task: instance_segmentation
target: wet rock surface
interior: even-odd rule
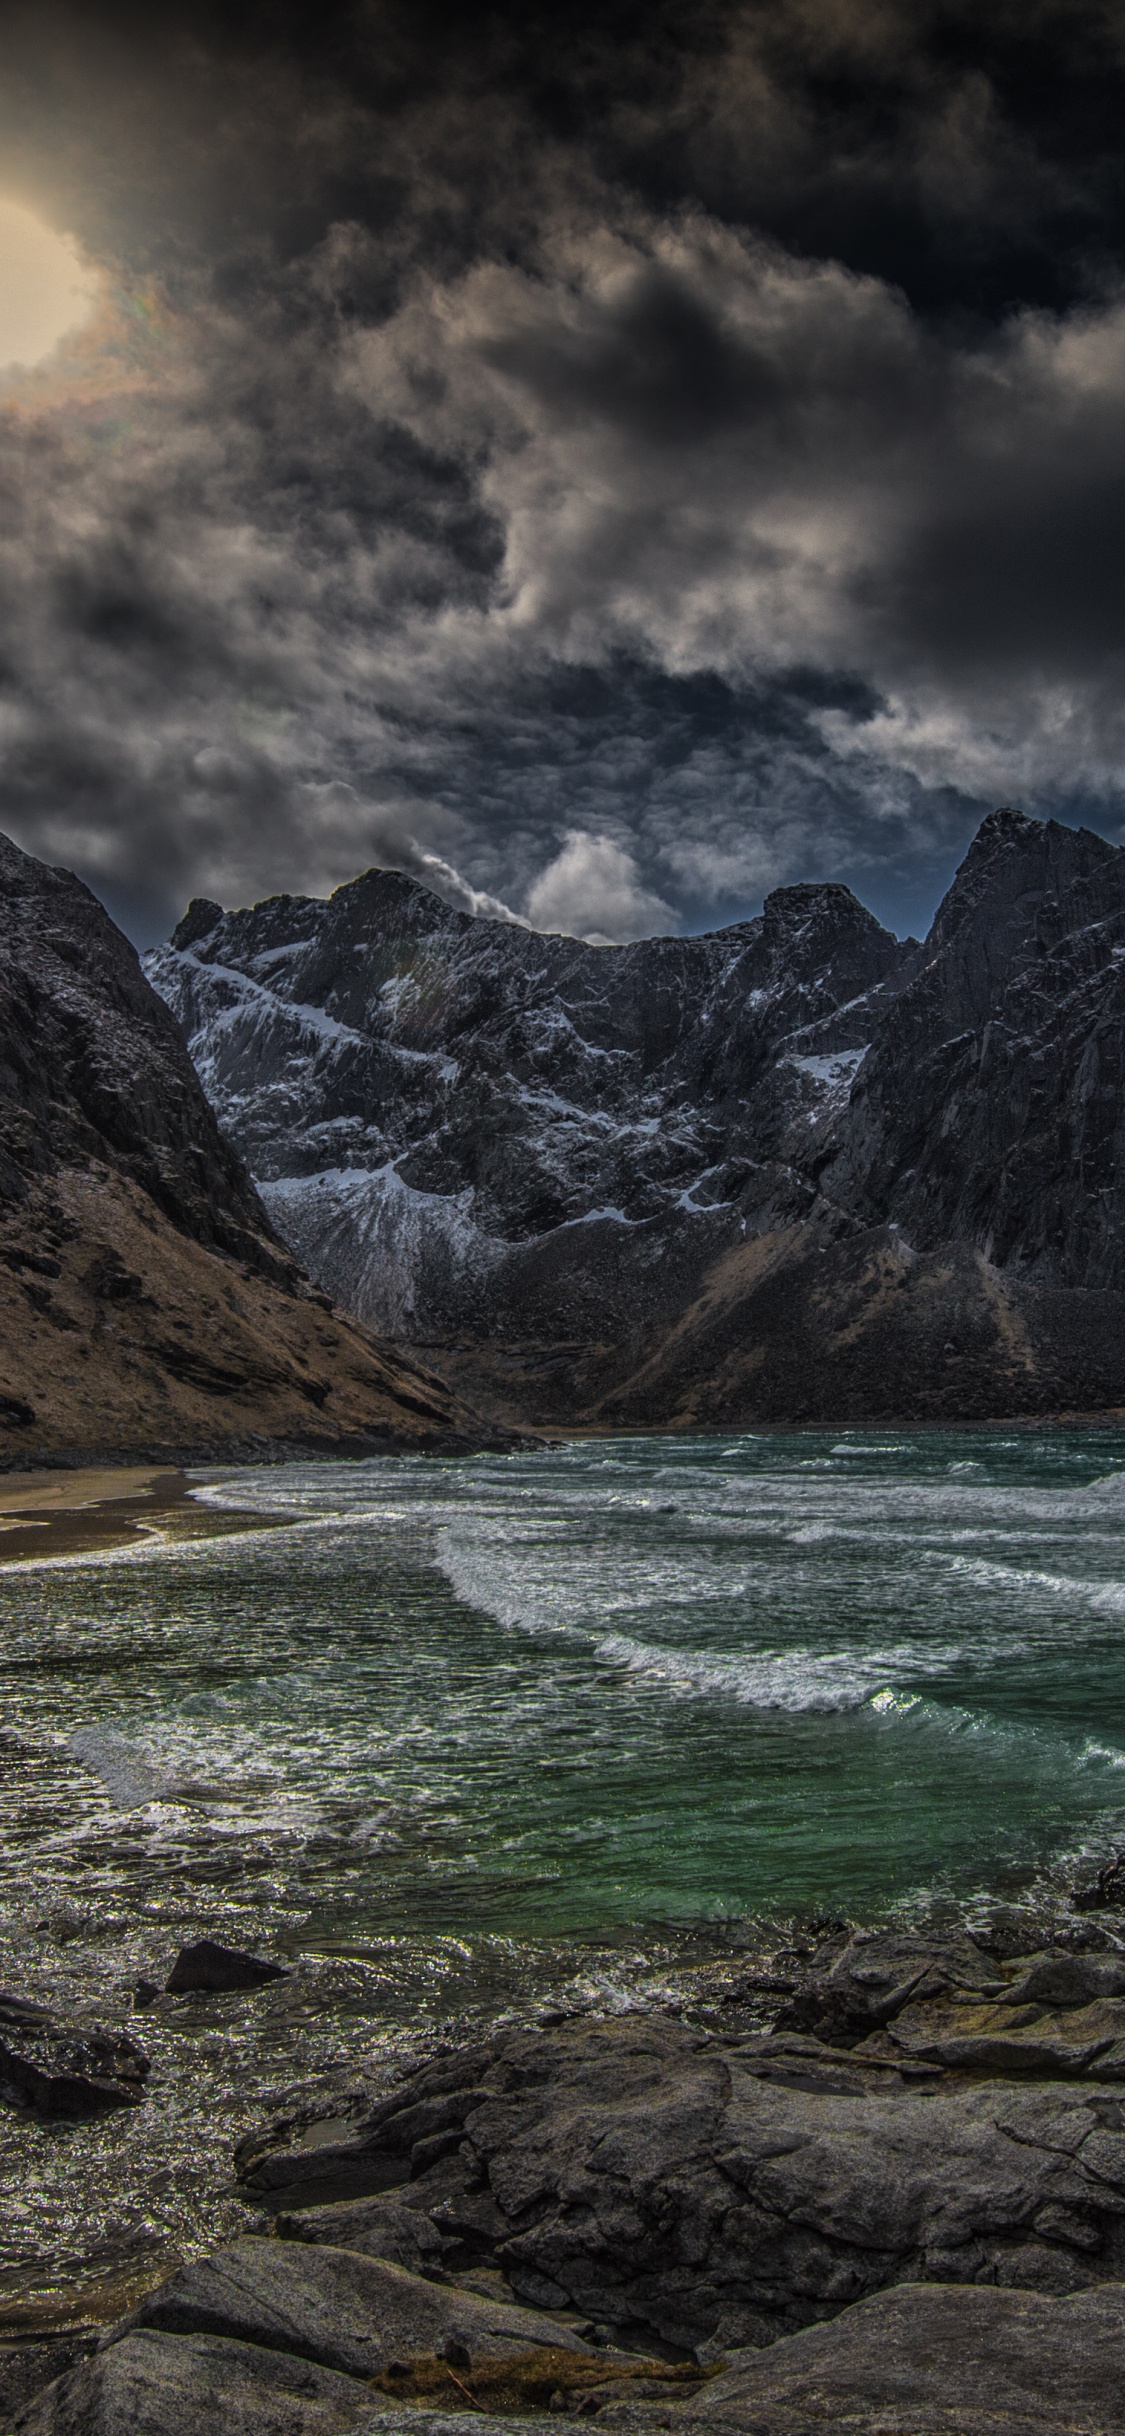
[[[93,2334],[53,2340],[20,2342],[0,2349],[0,2426],[5,2426],[15,2414],[48,2385],[67,2375],[94,2351],[96,2339]]]
[[[385,2210],[397,2242],[409,2243],[408,2215],[417,2211],[440,2237],[445,2271],[487,2262],[532,2306],[577,2310],[625,2335],[691,2351],[767,2343],[890,2284],[922,2278],[1061,2294],[1125,2274],[1125,1997],[1092,1992],[1121,1985],[1120,1955],[1070,1951],[1001,1960],[965,1936],[932,1940],[840,1934],[820,1946],[780,2010],[780,2023],[820,2022],[728,2037],[661,2017],[585,2020],[502,2034],[420,2066],[331,2152],[332,2172],[383,2178],[385,2197],[368,2202],[375,2241]],[[247,2194],[267,2196],[296,2230],[311,2168],[325,2176],[329,2152],[270,2144],[268,2135],[243,2143],[239,2164]]]
[[[136,2041],[121,2031],[61,2024],[42,2007],[10,1995],[0,1994],[0,2103],[23,2107],[44,2119],[78,2119],[96,2115],[111,2108],[139,2104],[150,2069],[148,2057]]]
[[[989,2436],[1125,2430],[1125,2089],[1114,2085],[1125,2004],[1122,1955],[1110,1930],[1077,1930],[1042,1953],[1013,1952],[1002,1927],[995,1936],[833,1933],[774,1975],[773,2029],[720,2031],[658,2013],[579,2017],[497,2032],[428,2057],[346,2125],[294,2119],[243,2142],[238,2165],[248,2199],[273,2198],[273,2225],[181,2268],[13,2414],[22,2436],[183,2436],[213,2417],[237,2436],[316,2436],[367,2424],[389,2436],[460,2436],[472,2408],[513,2432],[578,2414],[623,2430],[739,2428],[749,2436],[806,2436],[830,2426],[852,2436]],[[308,2162],[329,2173],[381,2175],[383,2190],[307,2205]],[[526,2406],[512,2413],[505,2378]]]
[[[322,1285],[368,1322],[426,1349],[447,1379],[510,1418],[699,1427],[748,1421],[939,1420],[1118,1406],[1125,1358],[1121,1216],[1125,1145],[1117,1121],[1125,1053],[1125,853],[1092,834],[1002,811],[985,820],[921,948],[887,934],[844,887],[811,885],[774,891],[759,918],[707,936],[598,948],[456,913],[402,874],[370,872],[326,901],[281,897],[235,914],[197,905],[146,968],[183,1025],[214,1110],[257,1178],[277,1227]]]

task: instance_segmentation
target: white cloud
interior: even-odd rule
[[[575,829],[568,831],[562,849],[534,883],[527,898],[529,922],[536,930],[584,938],[593,944],[630,941],[672,931],[677,927],[673,908],[641,884],[633,854],[612,840]]]

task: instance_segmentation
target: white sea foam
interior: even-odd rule
[[[860,1539],[863,1535],[841,1523],[814,1521],[797,1526],[786,1534],[789,1544],[799,1546],[814,1546],[830,1541],[844,1539]]]
[[[158,1799],[166,1781],[145,1749],[108,1727],[91,1726],[77,1730],[69,1739],[69,1750],[93,1773],[99,1776],[116,1805],[123,1809],[141,1808]]]
[[[497,1562],[488,1544],[457,1536],[450,1530],[440,1530],[434,1546],[438,1561],[454,1592],[468,1604],[488,1613],[508,1629],[560,1635],[567,1638],[586,1638],[573,1624],[573,1591],[564,1578],[553,1589],[544,1583],[531,1584]]]
[[[1125,1770],[1125,1751],[1091,1738],[1083,1745],[1078,1758],[1078,1765],[1089,1765],[1095,1762],[1103,1763],[1115,1771]]]
[[[830,1712],[860,1707],[884,1686],[920,1672],[937,1673],[963,1660],[961,1646],[922,1649],[908,1644],[827,1651],[801,1646],[786,1650],[707,1650],[647,1640],[625,1632],[606,1632],[588,1617],[594,1604],[602,1615],[615,1606],[635,1612],[636,1600],[607,1594],[606,1586],[565,1577],[550,1583],[536,1569],[521,1570],[518,1554],[445,1531],[439,1534],[438,1560],[456,1593],[510,1630],[586,1646],[597,1661],[653,1683],[675,1698],[717,1698],[752,1708]],[[694,1604],[688,1586],[659,1580],[661,1608]]]
[[[901,1651],[822,1653],[807,1649],[744,1655],[736,1653],[708,1653],[636,1641],[624,1635],[604,1635],[593,1644],[596,1657],[633,1675],[650,1678],[676,1697],[723,1697],[754,1709],[831,1712],[861,1707],[885,1678],[911,1663],[910,1653]]]
[[[979,1585],[1023,1594],[1036,1593],[1073,1605],[1085,1604],[1098,1613],[1114,1614],[1125,1611],[1125,1584],[1053,1572],[1037,1568],[1008,1565],[980,1557],[969,1557],[954,1553],[946,1558],[949,1570]]]

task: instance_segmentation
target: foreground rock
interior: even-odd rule
[[[817,1959],[808,1992],[833,1979],[834,2021],[847,2020],[846,2048],[797,2030],[725,2040],[666,2018],[582,2021],[544,2030],[505,2032],[413,2071],[348,2140],[317,2150],[265,2138],[243,2144],[240,2165],[247,2191],[282,2205],[288,2226],[299,2232],[302,2200],[331,2197],[330,2182],[392,2191],[400,2241],[403,2210],[416,2210],[441,2237],[446,2270],[489,2263],[535,2308],[571,2308],[640,2342],[653,2338],[712,2359],[731,2347],[766,2343],[901,2280],[986,2283],[1058,2296],[1125,2274],[1125,2089],[1118,2089],[1125,1997],[1037,2005],[1027,1990],[1086,1996],[1096,1955],[1000,1963],[956,1939],[905,1961],[892,1940],[842,1938]],[[389,2199],[369,2202],[376,2225]]]
[[[716,2379],[689,2405],[693,2421],[711,2431],[727,2426],[762,2436],[801,2436],[827,2428],[846,2436],[986,2436],[1107,2436],[1125,2426],[1125,2288],[1108,2284],[1061,2301],[1012,2292],[919,2285],[900,2288],[847,2310],[829,2325],[813,2327]]]
[[[149,2059],[136,2041],[119,2031],[70,2026],[57,2022],[43,2007],[0,1993],[0,2102],[24,2108],[47,2120],[91,2117],[112,2108],[139,2104],[150,2069]]]
[[[418,2065],[343,2138],[325,2143],[307,2117],[242,2144],[243,2188],[276,2207],[276,2233],[251,2235],[179,2270],[14,2417],[17,2436],[190,2436],[214,2423],[229,2436],[469,2436],[473,2406],[507,2436],[580,2412],[627,2436],[734,2436],[1125,2436],[1125,2090],[1118,2086],[1125,1966],[1109,1932],[1083,1926],[1072,1945],[1023,1956],[972,1938],[833,1934],[794,1972],[776,2029],[720,2036],[664,2016],[581,2020],[497,2033]],[[334,2176],[352,2195],[324,2199]]]
[[[139,2331],[110,2346],[96,2358],[42,2392],[11,2424],[19,2436],[211,2436],[341,2436],[352,2428],[373,2436],[479,2436],[480,2413],[467,2406],[450,2411],[396,2407],[364,2384],[286,2354],[214,2337],[175,2337]],[[491,2418],[495,2436],[557,2436],[559,2420]]]
[[[42,2391],[13,2422],[21,2436],[203,2436],[212,2428],[226,2436],[330,2436],[359,2425],[376,2428],[371,2391],[357,2381],[283,2351],[207,2336],[172,2337],[137,2330]]]
[[[683,2397],[685,2372],[587,2343],[569,2321],[505,2303],[451,2283],[431,2284],[384,2261],[338,2249],[251,2239],[180,2271],[102,2339],[97,2355],[35,2395],[15,2424],[33,2436],[188,2436],[215,2421],[232,2436],[325,2436],[356,2425],[379,2427],[404,2408],[398,2397],[435,2395],[438,2402],[502,2417],[505,2398],[520,2409],[519,2426],[528,2429],[528,2398],[559,2409],[574,2402],[589,2415],[626,2392],[632,2402]],[[417,2427],[417,2400],[403,2423]]]
[[[392,2198],[373,2198],[280,2212],[275,2219],[275,2231],[281,2238],[338,2247],[387,2260],[415,2272],[441,2266],[443,2253],[452,2246],[425,2214]]]
[[[372,2377],[423,2354],[472,2359],[515,2359],[539,2344],[592,2356],[592,2349],[569,2327],[532,2310],[488,2300],[456,2287],[432,2284],[386,2261],[346,2250],[249,2237],[205,2260],[186,2266],[140,2304],[123,2325],[174,2334],[212,2334],[291,2353],[351,2377]]]
[[[737,2357],[709,2383],[680,2400],[657,2380],[638,2377],[551,2396],[552,2419],[487,2413],[499,2436],[536,2436],[570,2406],[619,2430],[720,2436],[724,2427],[748,2436],[897,2436],[1118,2436],[1125,2428],[1125,2287],[1109,2283],[1065,2299],[976,2287],[909,2283],[865,2301],[766,2349]],[[226,2436],[336,2436],[354,2428],[375,2436],[468,2436],[474,2421],[465,2411],[404,2406],[356,2375],[327,2365],[309,2344],[309,2323],[290,2316],[261,2342],[198,2330],[174,2332],[127,2322],[104,2341],[98,2353],[38,2393],[13,2419],[14,2436],[194,2436],[214,2425]],[[362,2296],[353,2286],[353,2313],[365,2313],[348,2338],[390,2358],[392,2302],[373,2283]],[[230,2254],[221,2253],[207,2265],[219,2272]]]

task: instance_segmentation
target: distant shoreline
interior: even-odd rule
[[[101,1465],[54,1470],[46,1468],[7,1478],[0,1487],[0,1566],[134,1546],[156,1545],[165,1540],[217,1536],[252,1522],[262,1528],[285,1523],[286,1517],[202,1506],[193,1496],[185,1471],[174,1466]]]
[[[338,1462],[391,1453],[468,1454],[467,1447],[411,1448],[376,1446],[335,1451],[272,1444],[245,1451],[188,1451],[180,1462],[155,1460],[141,1464],[125,1453],[82,1465],[59,1459],[20,1471],[0,1472],[0,1565],[190,1538],[220,1536],[252,1523],[255,1528],[284,1527],[291,1517],[248,1508],[202,1506],[193,1495],[187,1469],[229,1471],[266,1465],[281,1471],[288,1462]],[[1125,1411],[1111,1414],[1061,1415],[988,1421],[877,1424],[897,1437],[975,1435],[1000,1428],[1028,1436],[1047,1431],[1120,1431]],[[595,1431],[580,1428],[543,1435],[543,1447],[565,1440],[689,1436],[695,1439],[730,1439],[731,1430],[679,1432],[666,1429]],[[825,1424],[769,1422],[745,1423],[746,1435],[824,1435]],[[856,1434],[865,1425],[848,1422],[838,1425],[842,1432]]]

